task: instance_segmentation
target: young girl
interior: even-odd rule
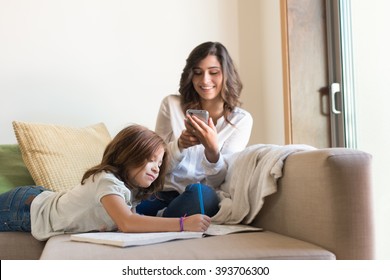
[[[0,231],[30,231],[37,240],[46,240],[51,236],[68,233],[95,231],[149,232],[176,231],[205,231],[209,226],[210,218],[204,215],[195,215],[177,218],[165,218],[142,216],[135,213],[134,209],[139,201],[162,189],[167,161],[166,147],[164,142],[156,133],[138,125],[132,125],[119,132],[106,148],[101,163],[87,171],[81,180],[81,184],[66,192],[53,192],[38,186],[19,187],[9,192],[0,195]]]
[[[225,178],[227,170],[227,165],[224,159],[227,155],[243,150],[248,143],[251,132],[253,120],[250,113],[241,108],[239,99],[242,88],[242,83],[232,60],[226,48],[220,42],[205,42],[196,47],[189,55],[181,76],[179,94],[170,95],[163,99],[158,116],[156,126],[156,131],[168,144],[168,150],[171,156],[173,168],[168,171],[165,183],[164,190],[148,200],[144,200],[137,208],[138,213],[154,216],[159,215],[166,217],[180,217],[185,213],[190,214],[203,212],[210,217],[216,214],[219,209],[219,200],[215,191],[221,184]],[[207,124],[195,116],[186,115],[187,109],[201,109],[209,112],[209,118]]]

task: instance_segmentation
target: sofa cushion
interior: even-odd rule
[[[96,165],[101,161],[105,148],[111,139],[110,135],[103,123],[81,128],[48,124],[29,123],[14,121],[13,126],[17,140],[19,144],[23,159],[36,184],[55,191],[60,191],[69,189],[80,183],[82,176],[87,169]]]
[[[230,259],[234,260],[255,259],[278,260],[294,259],[299,260],[320,259],[335,259],[335,255],[329,251],[313,244],[309,243],[268,231],[262,232],[240,233],[220,236],[213,236],[202,238],[179,240],[144,246],[139,246],[123,248],[114,246],[72,241],[70,239],[70,235],[60,235],[50,238],[47,242],[40,259],[69,260],[104,260],[108,259],[119,260],[128,260],[132,259],[143,260],[154,259],[161,260],[166,259],[170,260],[174,259],[179,260],[205,259],[214,260],[226,260]]]
[[[34,182],[23,161],[21,153],[18,144],[8,144],[6,145],[0,145],[0,193],[8,191],[17,186],[33,185]]]

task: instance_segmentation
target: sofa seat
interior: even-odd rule
[[[335,255],[329,251],[310,243],[268,231],[263,232],[245,233],[239,233],[220,236],[210,236],[199,239],[178,240],[162,243],[144,246],[139,246],[123,248],[113,246],[72,241],[70,239],[70,235],[61,235],[53,237],[48,240],[41,256],[42,260],[94,260],[145,259],[156,259],[160,260],[169,259],[191,260],[196,259],[232,259],[236,260],[253,259],[280,260],[296,259],[301,260],[331,260],[335,259]]]

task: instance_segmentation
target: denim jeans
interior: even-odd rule
[[[150,216],[156,216],[159,210],[166,208],[163,213],[162,217],[181,217],[195,214],[202,213],[211,217],[217,213],[219,209],[219,199],[214,189],[208,186],[198,183],[196,184],[192,184],[187,186],[184,192],[180,194],[176,191],[165,191],[159,192],[148,199],[141,202],[136,209],[137,213]]]
[[[24,186],[22,187],[17,187],[7,192],[0,195],[0,231],[18,231],[31,232],[30,206],[33,198],[42,192],[46,190],[46,189],[40,186]]]

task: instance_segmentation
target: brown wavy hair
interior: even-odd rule
[[[188,109],[202,109],[201,107],[200,98],[193,85],[192,80],[194,74],[193,69],[205,58],[209,55],[215,55],[221,65],[223,76],[223,83],[221,92],[221,96],[224,102],[224,119],[229,122],[228,117],[230,113],[236,106],[240,106],[242,104],[239,100],[243,86],[240,78],[232,59],[224,45],[218,42],[206,42],[199,45],[193,49],[186,61],[186,64],[182,72],[180,82],[179,92],[181,96],[181,104],[184,112]]]
[[[100,164],[88,170],[84,175],[80,183],[83,184],[87,178],[103,171],[110,172],[120,180],[123,181],[127,188],[134,192],[136,199],[143,199],[158,191],[162,190],[167,166],[168,158],[166,144],[160,136],[147,128],[140,125],[130,125],[119,132],[107,146],[104,152],[102,160]],[[129,170],[133,168],[137,168],[145,165],[162,146],[165,151],[160,169],[159,175],[153,183],[147,188],[142,188],[135,185],[129,176]]]

